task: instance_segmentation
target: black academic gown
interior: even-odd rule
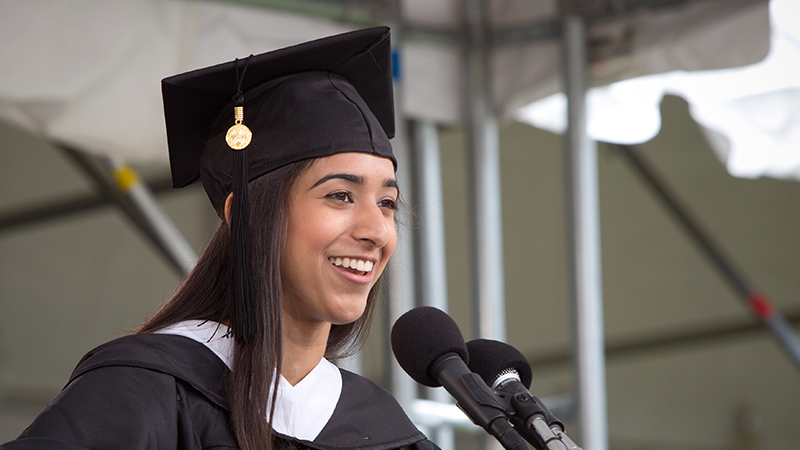
[[[49,449],[180,449],[237,448],[229,423],[228,404],[222,393],[223,381],[230,371],[215,354],[202,344],[182,336],[159,334],[144,334],[123,337],[102,345],[91,351],[80,361],[65,388],[40,414],[18,439],[0,446],[0,450]],[[313,442],[282,436],[276,439],[274,448],[287,448],[327,450],[358,448],[378,450],[402,449],[413,450],[437,449],[410,421],[394,398],[386,391],[365,378],[342,370],[342,392],[331,419]]]

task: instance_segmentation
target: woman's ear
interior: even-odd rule
[[[230,222],[231,210],[233,194],[231,192],[227,197],[225,201],[224,208],[224,215],[227,225],[230,226]]]

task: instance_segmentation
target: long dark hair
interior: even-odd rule
[[[272,429],[270,425],[273,411],[268,411],[270,385],[277,388],[277,378],[272,375],[281,371],[282,351],[281,294],[282,290],[280,264],[286,230],[290,191],[297,177],[313,163],[313,159],[299,162],[274,170],[249,183],[251,246],[251,285],[255,306],[255,336],[245,344],[235,341],[232,374],[226,382],[231,418],[231,426],[240,447],[245,450],[272,449]],[[184,320],[207,320],[221,322],[230,322],[230,227],[223,219],[195,267],[172,296],[159,310],[138,329],[137,333],[152,332]],[[365,312],[356,322],[343,325],[332,325],[328,340],[325,357],[335,359],[351,355],[360,349],[367,335],[380,283],[378,281],[369,294]],[[277,389],[273,389],[272,409]]]

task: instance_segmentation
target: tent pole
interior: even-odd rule
[[[96,183],[102,194],[111,198],[133,222],[156,246],[182,277],[190,271],[197,259],[193,249],[188,244],[169,218],[160,208],[154,198],[152,193],[143,183],[132,169],[122,165],[121,161],[108,158],[102,159],[102,164],[112,173],[107,173],[97,166],[85,153],[60,143],[59,147]]]
[[[88,212],[113,204],[112,199],[102,195],[94,194],[77,194],[55,200],[44,201],[35,205],[25,205],[13,211],[0,211],[0,234],[16,229],[42,222],[57,220],[62,220],[70,216]],[[172,191],[171,180],[166,178],[146,180],[147,184],[155,194],[161,194],[167,191]]]
[[[111,172],[115,183],[115,187],[127,197],[153,232],[154,237],[172,262],[185,276],[189,273],[197,262],[197,256],[194,250],[188,243],[172,221],[158,204],[152,192],[140,178],[136,172],[119,157],[106,156],[100,159]]]
[[[387,355],[392,355],[389,340],[389,332],[392,326],[401,315],[415,306],[414,242],[411,228],[412,218],[401,209],[400,225],[397,229],[397,245],[386,269],[389,275],[388,304],[388,319],[386,335]],[[402,107],[403,89],[402,62],[402,29],[398,26],[394,33],[394,40],[396,47],[392,50],[396,60],[393,68],[394,74],[394,88],[396,124],[395,136],[392,141],[393,152],[398,162],[396,177],[401,189],[402,198],[408,203],[413,197],[413,190],[410,152],[408,148],[407,123]],[[393,356],[388,356],[388,361],[392,393],[404,409],[410,412],[413,402],[417,398],[416,383],[403,370]]]
[[[493,115],[490,88],[490,79],[488,55],[488,31],[486,27],[485,2],[478,0],[466,0],[464,4],[467,28],[464,56],[466,89],[463,104],[467,138],[472,231],[473,265],[473,297],[475,301],[474,317],[476,325],[474,334],[478,337],[502,340],[506,338],[505,321],[503,250],[499,146],[498,125]]]
[[[599,209],[597,152],[596,143],[589,139],[586,124],[587,55],[586,48],[585,24],[581,16],[566,14],[563,22],[565,86],[568,102],[568,133],[566,137],[565,171],[567,200],[568,243],[570,263],[570,295],[572,300],[573,332],[573,352],[579,428],[582,444],[586,450],[607,450],[608,446],[602,293]]]
[[[504,341],[506,337],[505,314],[502,223],[498,124],[493,115],[488,51],[489,47],[489,34],[486,11],[487,2],[483,0],[464,0],[462,4],[464,21],[462,48],[464,83],[462,106],[467,148],[469,197],[471,230],[473,321],[473,336]],[[486,435],[481,437],[480,447],[486,449],[500,449],[499,443]]]
[[[794,331],[791,325],[763,294],[759,292],[731,260],[691,216],[685,206],[680,203],[675,195],[669,191],[666,184],[640,155],[635,151],[633,146],[615,145],[625,158],[651,190],[668,209],[684,230],[694,241],[702,251],[744,301],[753,313],[773,334],[795,364],[800,370],[800,340]]]
[[[421,296],[423,305],[436,307],[444,311],[448,310],[446,267],[445,233],[440,150],[438,139],[438,132],[436,124],[430,121],[412,120],[414,141],[416,176],[416,188],[418,211],[420,221],[419,228],[420,268]]]
[[[415,183],[416,203],[420,221],[418,229],[419,272],[420,294],[423,305],[435,307],[446,312],[448,310],[446,268],[445,235],[440,151],[436,124],[430,121],[413,120],[412,125],[414,160],[416,170]],[[453,427],[443,426],[434,430],[432,437],[442,450],[451,450],[455,448],[455,440]],[[452,398],[444,389],[428,389],[429,399],[446,404],[452,404]]]

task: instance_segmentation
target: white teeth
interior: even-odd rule
[[[356,259],[355,258],[351,259],[347,257],[343,258],[337,257],[330,257],[328,261],[336,266],[341,266],[352,269],[360,271],[369,272],[373,269],[374,265],[373,261],[367,261]]]

